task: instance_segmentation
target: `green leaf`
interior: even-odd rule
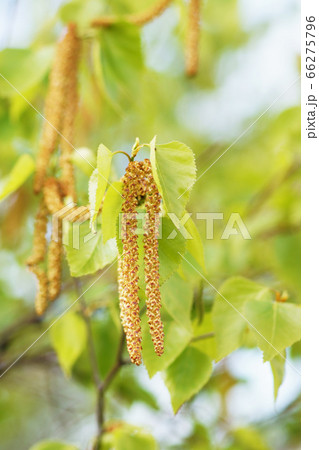
[[[118,181],[113,183],[108,189],[105,196],[102,211],[102,226],[103,242],[116,237],[117,233],[116,229],[123,201],[122,194],[121,196],[123,184],[121,181]]]
[[[191,322],[190,318],[191,310],[192,306],[193,296],[192,290],[189,284],[181,278],[178,274],[174,274],[161,288],[161,296],[163,305],[166,310],[174,320],[174,321],[183,326],[191,331]]]
[[[77,167],[85,174],[90,177],[92,173],[92,172],[96,166],[96,157],[92,150],[88,148],[84,147],[80,147],[82,148],[78,148],[73,152],[72,159],[72,160]]]
[[[46,440],[48,441],[43,441],[36,444],[31,447],[30,450],[78,450],[78,447],[74,446],[74,445],[56,441],[52,441]]]
[[[259,431],[251,427],[247,427],[243,428],[238,428],[230,433],[234,436],[236,445],[236,450],[270,450],[270,448]]]
[[[4,199],[4,198],[18,189],[28,178],[34,171],[35,167],[34,161],[30,155],[26,154],[20,156],[18,160],[15,164],[11,171],[5,178],[1,183],[0,190],[0,200]]]
[[[206,273],[204,254],[204,250],[202,240],[196,225],[190,216],[185,224],[185,228],[189,233],[192,237],[192,239],[187,239],[187,250],[193,257],[199,265],[202,270]]]
[[[155,353],[152,341],[150,335],[146,317],[142,317],[142,335],[143,349],[142,353],[143,357],[143,361],[150,377],[152,377],[159,371],[165,370],[179,355],[184,349],[190,341],[192,334],[189,329],[171,320],[164,320],[164,354],[159,358]]]
[[[172,221],[167,217],[162,217],[162,236],[159,240],[159,246],[158,250],[159,254],[160,268],[159,270],[160,274],[160,283],[163,284],[178,268],[180,264],[182,259],[181,255],[185,252],[186,244],[186,240],[182,235],[176,228]],[[174,230],[176,230],[176,236],[172,239],[168,239]]]
[[[283,381],[285,373],[285,359],[280,355],[276,355],[270,362],[274,383],[274,399],[276,400],[278,393],[279,388],[281,385]],[[286,357],[286,352],[284,352],[284,356]]]
[[[102,438],[101,446],[101,450],[154,450],[158,449],[157,443],[151,434],[147,433],[140,428],[127,424],[115,424],[111,433],[105,433]],[[110,427],[112,429],[112,423]]]
[[[91,215],[90,226],[92,229],[102,202],[105,191],[108,183],[108,179],[110,174],[112,158],[112,152],[101,143],[98,148],[97,157],[97,168],[93,171],[89,181],[89,199]]]
[[[0,79],[0,96],[5,97],[10,97],[19,95],[19,92],[24,92],[34,86],[42,80],[47,72],[52,61],[54,49],[51,47],[44,47],[38,50],[32,49],[25,49],[9,48],[5,49],[0,52],[0,72],[2,76]]]
[[[100,31],[97,37],[94,41],[94,64],[97,77],[100,87],[117,107],[122,101],[131,102],[136,96],[136,92],[141,82],[141,72],[143,69],[143,61],[141,45],[140,31],[138,26],[127,23],[118,23]]]
[[[60,365],[67,376],[70,376],[73,365],[82,352],[86,345],[87,334],[84,320],[77,314],[73,312],[68,312],[55,323],[50,329],[50,335],[53,347],[57,354]]]
[[[155,144],[155,137],[151,143],[150,159],[151,160],[153,175],[159,190],[162,196],[165,210],[170,213],[174,213],[179,219],[183,216],[189,197],[191,188],[195,182],[196,176],[196,168],[194,155],[191,149],[181,142],[176,141],[165,144]]]
[[[195,395],[208,381],[212,372],[212,365],[211,360],[208,356],[192,346],[188,346],[183,352],[165,372],[164,376],[164,380],[171,396],[171,400],[174,412],[176,413],[183,403]]]
[[[256,336],[259,348],[264,352],[264,361],[270,360],[279,354],[284,355],[283,350],[301,339],[301,329],[300,306],[292,303],[271,302],[261,301],[260,302],[248,301],[245,306],[244,312],[247,318],[252,325],[251,330]]]
[[[89,221],[86,221],[81,224],[70,224],[69,229],[65,234],[63,242],[65,243],[66,255],[70,270],[71,276],[78,277],[96,272],[112,262],[117,256],[117,252],[116,239],[111,239],[103,244],[102,233],[100,227],[94,235],[90,230]]]
[[[213,316],[212,311],[210,311],[206,313],[205,312],[202,322],[199,324],[194,321],[193,324],[193,334],[195,339],[199,336],[210,334],[214,332],[213,327]],[[216,341],[215,336],[210,337],[192,342],[192,346],[198,349],[209,356],[211,360],[214,360],[216,356]]]
[[[213,328],[215,332],[216,350],[216,361],[220,360],[241,346],[245,338],[245,334],[248,330],[248,323],[245,316],[244,307],[246,302],[250,300],[255,301],[260,301],[266,299],[272,301],[271,291],[266,287],[241,277],[235,277],[226,281],[219,290],[221,295],[217,294],[213,310]]]

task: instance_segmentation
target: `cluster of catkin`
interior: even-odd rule
[[[76,28],[75,24],[69,24],[62,40],[58,43],[54,60],[50,75],[48,91],[45,102],[43,127],[36,167],[34,182],[34,192],[38,194],[42,193],[42,197],[37,215],[35,220],[33,248],[32,253],[27,262],[30,269],[36,276],[38,280],[38,289],[35,302],[35,307],[37,314],[42,315],[45,311],[50,301],[55,300],[59,294],[61,283],[61,269],[63,248],[62,243],[62,215],[57,222],[57,229],[52,231],[51,240],[47,250],[47,242],[46,238],[48,215],[58,213],[64,206],[64,198],[68,197],[75,203],[76,195],[72,159],[74,132],[74,123],[77,110],[78,99],[77,90],[77,72],[80,49],[80,40],[76,33]],[[60,145],[59,166],[56,170],[58,177],[48,177],[51,156]]]
[[[121,233],[123,245],[123,252],[119,259],[118,272],[118,279],[121,319],[126,336],[127,346],[131,361],[137,365],[141,364],[141,325],[139,311],[139,254],[137,229],[137,208],[140,200],[145,198],[145,205],[146,215],[145,228],[143,236],[144,250],[146,297],[146,304],[149,328],[155,351],[160,357],[164,350],[164,335],[160,312],[161,302],[159,279],[158,235],[160,206],[161,198],[153,178],[150,161],[146,159],[140,162],[136,161],[129,162],[123,180],[122,228]]]

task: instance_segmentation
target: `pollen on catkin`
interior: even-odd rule
[[[123,178],[123,194],[124,200],[122,206],[122,222],[121,227],[123,247],[123,253],[120,258],[119,263],[119,271],[118,275],[119,283],[119,295],[121,314],[121,319],[126,336],[127,346],[131,361],[137,365],[141,365],[141,329],[139,311],[139,300],[138,293],[139,289],[138,280],[138,237],[136,233],[137,221],[137,215],[136,210],[138,203],[138,198],[145,193],[145,187],[141,181],[141,162],[130,162]]]
[[[43,190],[44,200],[48,210],[50,214],[54,214],[64,208],[62,197],[60,185],[58,180],[52,177],[46,179],[44,185]]]
[[[186,74],[190,77],[197,75],[199,60],[199,49],[200,27],[200,0],[189,0],[188,13],[188,21],[186,33]]]
[[[159,220],[161,197],[152,174],[151,164],[149,160],[145,158],[144,163],[144,169],[148,179],[147,194],[145,202],[145,207],[147,215],[146,217],[144,237],[144,252],[146,295],[146,303],[149,328],[155,351],[158,356],[162,356],[164,349],[164,338],[163,325],[160,312],[161,306],[161,299],[159,279],[159,266],[158,243]]]
[[[48,251],[48,265],[47,269],[48,283],[48,297],[50,301],[54,301],[58,296],[60,292],[61,286],[61,270],[63,249],[62,242],[62,221],[59,220],[58,225],[58,231],[57,236],[52,235]]]
[[[76,203],[76,195],[73,164],[72,161],[74,134],[74,127],[78,104],[77,81],[77,71],[80,52],[81,47],[79,39],[74,32],[70,38],[70,45],[74,51],[70,54],[68,74],[66,85],[66,92],[65,107],[62,126],[62,134],[60,143],[61,153],[60,157],[61,177],[61,185],[64,196],[70,196]]]
[[[38,211],[36,215],[34,227],[34,233],[32,253],[27,260],[27,265],[31,266],[39,263],[40,262],[44,261],[46,253],[46,246],[47,244],[46,239],[47,221],[47,217],[48,211],[43,198],[40,203]]]
[[[74,58],[74,48],[78,45],[76,35],[75,24],[70,24],[65,35],[62,40],[58,43],[54,60],[50,75],[48,92],[46,98],[44,112],[44,120],[39,152],[36,164],[36,171],[34,181],[34,192],[39,193],[43,186],[47,171],[51,154],[55,150],[60,132],[66,99],[67,85],[68,75],[70,63]]]
[[[123,197],[121,230],[123,246],[123,253],[119,259],[118,276],[119,293],[121,314],[121,319],[126,336],[128,351],[132,361],[139,366],[141,362],[141,329],[139,313],[139,306],[138,251],[138,238],[136,230],[137,224],[137,214],[136,210],[140,200],[144,198],[146,213],[145,230],[143,241],[145,254],[144,259],[145,265],[146,303],[149,328],[155,351],[159,356],[163,354],[164,346],[164,337],[163,326],[160,315],[161,303],[159,279],[158,232],[161,197],[153,178],[150,160],[139,162],[130,162],[123,178]]]
[[[32,266],[31,265],[30,270],[36,275],[38,282],[37,292],[35,300],[35,308],[36,312],[39,316],[43,315],[46,310],[48,306],[48,299],[47,294],[48,282],[46,274],[44,270],[36,266]]]

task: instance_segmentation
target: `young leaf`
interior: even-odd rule
[[[244,313],[247,318],[252,325],[251,330],[255,334],[259,348],[264,352],[264,361],[269,361],[277,355],[284,355],[283,350],[301,339],[301,329],[300,306],[295,304],[289,303],[272,302],[262,301],[258,302],[252,301],[248,301],[245,306]]]
[[[164,380],[171,396],[171,400],[174,412],[176,413],[183,403],[195,395],[208,381],[212,372],[212,364],[211,360],[208,356],[192,346],[188,346],[183,352],[168,368],[165,372],[164,376]]]
[[[126,103],[136,97],[136,91],[141,82],[141,72],[143,69],[143,61],[139,26],[127,23],[118,23],[100,31],[97,37],[94,41],[94,64],[97,77],[100,87],[117,107],[123,101]]]
[[[85,223],[79,224],[75,223],[71,224],[67,234],[68,239],[65,243],[66,255],[70,270],[71,276],[78,277],[96,272],[112,262],[117,256],[116,239],[110,239],[103,245],[102,232],[99,228],[95,234],[91,233],[88,221],[83,222]]]
[[[117,227],[120,212],[122,207],[123,199],[121,195],[122,191],[123,183],[120,181],[118,181],[113,183],[108,189],[105,196],[102,211],[102,226],[103,242],[116,237],[117,233],[116,227]]]
[[[283,381],[285,372],[285,359],[280,355],[276,355],[270,362],[274,383],[274,399],[276,400],[278,393],[279,388],[281,385]],[[284,357],[286,357],[286,352],[284,352]]]
[[[101,143],[98,148],[97,157],[97,167],[92,173],[89,182],[89,199],[91,215],[90,226],[92,228],[96,219],[98,212],[102,202],[105,191],[107,187],[109,175],[110,174],[112,157],[112,152]]]
[[[50,335],[53,347],[57,354],[60,365],[67,376],[70,376],[73,365],[82,352],[86,345],[87,333],[85,324],[82,318],[77,314],[73,312],[68,312],[50,328]]]
[[[192,290],[188,283],[183,280],[178,274],[174,274],[161,288],[161,296],[163,305],[166,310],[174,320],[176,322],[183,326],[191,331],[191,322],[190,317],[193,298]]]
[[[4,199],[4,198],[18,189],[28,178],[34,171],[35,167],[34,161],[30,155],[25,154],[20,156],[18,160],[15,164],[10,173],[1,183],[0,190],[0,200]]]
[[[155,353],[152,341],[150,337],[149,328],[147,323],[147,319],[144,315],[142,322],[143,361],[150,377],[152,377],[159,371],[165,370],[180,354],[188,344],[192,336],[191,331],[182,325],[171,320],[164,320],[164,346],[165,350],[162,356],[158,357]]]
[[[155,138],[151,143],[150,160],[151,160],[153,175],[159,190],[162,196],[164,207],[167,212],[174,213],[179,219],[183,216],[189,197],[190,191],[196,179],[196,168],[194,155],[191,149],[181,142],[176,141],[165,144],[155,144]]]
[[[248,323],[245,319],[244,305],[248,300],[257,301],[264,299],[272,301],[271,293],[269,289],[252,281],[239,277],[235,277],[226,281],[219,290],[221,295],[217,295],[213,309],[213,328],[215,332],[216,352],[216,361],[220,360],[241,346],[243,342],[245,333],[248,329]]]

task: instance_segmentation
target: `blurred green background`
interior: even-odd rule
[[[191,212],[223,212],[225,220],[215,222],[214,239],[204,241],[208,280],[216,287],[231,276],[241,275],[288,293],[290,302],[300,303],[300,190],[299,167],[300,145],[299,72],[299,2],[295,0],[259,0],[203,0],[202,11],[199,74],[192,80],[184,75],[185,1],[177,0],[158,18],[141,29],[142,53],[133,53],[129,47],[124,55],[117,51],[116,42],[100,41],[114,50],[115,64],[103,61],[103,45],[97,46],[96,31],[88,27],[89,20],[103,13],[119,14],[140,11],[152,4],[154,0],[116,0],[70,1],[2,0],[0,7],[0,72],[42,113],[54,45],[69,20],[78,22],[84,39],[80,76],[80,102],[75,143],[92,160],[101,141],[112,150],[130,150],[136,136],[148,143],[155,134],[160,143],[175,140],[185,142],[195,152],[199,179],[192,192],[189,208]],[[300,448],[300,381],[298,373],[300,362],[300,345],[296,344],[289,350],[285,378],[275,403],[273,397],[273,381],[269,363],[263,364],[260,350],[240,349],[217,364],[209,382],[201,392],[174,416],[167,390],[159,374],[150,380],[144,368],[125,367],[107,394],[107,417],[139,426],[152,433],[162,449],[294,450]],[[82,354],[76,365],[73,378],[66,378],[59,367],[49,337],[46,333],[0,380],[0,448],[8,450],[24,450],[43,439],[65,440],[85,450],[95,432],[95,394],[90,380],[87,356]],[[2,372],[29,346],[76,295],[64,266],[64,292],[43,323],[34,317],[35,280],[24,265],[32,246],[33,221],[37,206],[30,178],[22,187],[0,204],[1,249],[0,254],[0,367]],[[0,82],[0,173],[3,180],[21,154],[37,154],[42,118],[3,78]],[[114,313],[116,298],[116,271],[114,267],[86,293],[87,303],[99,302],[110,308],[100,310],[95,318],[94,331],[98,337],[103,370],[107,370],[117,335]],[[245,241],[240,234],[224,241],[220,237],[232,212],[239,212],[252,238]],[[80,159],[75,156],[79,204],[86,204],[88,175],[83,172]],[[110,77],[121,81],[107,86],[99,73],[102,64]],[[125,157],[118,156],[113,178],[123,175]],[[215,298],[212,290],[204,286],[205,307],[209,309]],[[197,221],[201,234],[205,237],[205,223]],[[125,39],[125,29],[119,31],[118,39]],[[83,284],[92,282],[93,277],[86,277]]]

